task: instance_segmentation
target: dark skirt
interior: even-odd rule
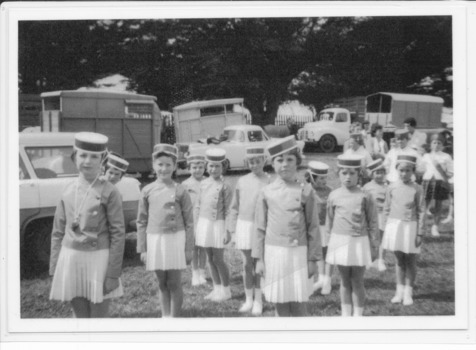
[[[423,188],[425,195],[425,199],[428,201],[432,199],[437,200],[447,200],[449,197],[449,184],[441,180],[437,180],[431,179],[433,180],[423,180]]]

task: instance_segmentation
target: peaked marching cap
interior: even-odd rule
[[[115,168],[123,172],[126,172],[128,168],[129,164],[129,162],[122,158],[113,154],[108,154],[107,159],[107,165]]]
[[[417,161],[417,157],[412,155],[411,155],[402,154],[397,156],[397,160],[396,162],[397,164],[402,163],[404,162],[409,163],[413,165],[416,165]]]
[[[196,154],[191,154],[193,155],[188,155],[186,158],[186,160],[188,164],[195,163],[203,162],[204,164],[206,161],[206,160],[205,156]]]
[[[164,153],[176,158],[178,158],[178,151],[177,147],[174,146],[169,144],[159,143],[154,146],[152,156],[154,158],[160,153]]]
[[[338,167],[343,168],[360,168],[362,165],[362,161],[363,157],[355,155],[339,155],[337,158],[338,162],[337,163]]]
[[[292,135],[278,140],[274,142],[267,147],[267,149],[269,153],[272,158],[298,148],[295,137]]]
[[[226,158],[226,152],[224,149],[220,148],[210,148],[205,151],[206,156],[206,161],[209,162],[216,163],[223,162]]]
[[[316,161],[310,161],[308,164],[308,171],[313,175],[319,175],[323,176],[328,175],[329,167],[328,165],[322,162]]]
[[[108,137],[102,134],[90,132],[80,132],[75,134],[74,148],[77,150],[85,151],[93,153],[103,153],[107,150]]]
[[[380,159],[377,159],[368,164],[366,168],[371,172],[378,170],[383,168],[383,163],[384,163],[382,158],[378,158]]]
[[[258,146],[250,146],[246,148],[245,153],[245,157],[248,158],[263,156],[266,157],[266,151],[264,147]]]

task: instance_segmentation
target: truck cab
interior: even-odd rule
[[[352,117],[349,110],[342,108],[326,108],[319,112],[314,122],[306,123],[298,132],[298,139],[303,141],[307,144],[316,145],[325,153],[334,152],[338,146],[343,146],[345,141],[350,137],[349,131],[352,121]]]

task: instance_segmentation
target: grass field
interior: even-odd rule
[[[418,262],[417,282],[414,291],[414,305],[408,306],[391,304],[389,300],[393,297],[395,286],[395,278],[394,259],[392,253],[386,253],[387,271],[383,272],[368,270],[365,275],[365,282],[367,298],[364,316],[453,315],[455,310],[454,255],[454,236],[450,227],[437,238],[424,237],[422,249]],[[154,273],[146,271],[135,251],[135,243],[133,239],[128,239],[126,248],[122,280],[125,293],[123,297],[114,299],[111,305],[110,316],[125,318],[148,318],[161,316],[158,300],[157,280]],[[204,296],[211,291],[212,285],[209,277],[207,286],[191,287],[191,271],[189,266],[182,275],[184,294],[183,317],[237,317],[252,316],[237,311],[245,299],[241,274],[241,260],[239,252],[231,246],[226,251],[226,257],[230,270],[230,281],[233,298],[223,304],[205,300]],[[50,301],[48,297],[50,289],[51,279],[46,272],[21,281],[21,318],[67,318],[72,316],[69,304],[56,301]],[[339,278],[336,270],[333,276],[333,290],[329,296],[314,294],[308,304],[308,316],[340,316]],[[274,317],[274,307],[265,301],[263,317]],[[330,164],[334,170],[335,155],[325,156],[319,154],[319,160]],[[337,174],[332,170],[329,176],[329,185],[334,188],[338,186]],[[234,185],[241,173],[226,177]],[[308,160],[318,157],[308,156]]]

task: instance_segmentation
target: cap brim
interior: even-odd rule
[[[299,145],[295,145],[287,149],[281,151],[277,153],[272,155],[271,158],[274,158],[281,155],[289,152],[295,149],[299,149],[298,146]]]

